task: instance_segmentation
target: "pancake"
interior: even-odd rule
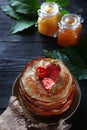
[[[25,66],[21,74],[19,82],[20,85],[19,88],[20,97],[23,105],[24,105],[26,109],[33,113],[37,115],[44,116],[48,116],[59,115],[66,111],[70,106],[71,105],[75,95],[76,91],[76,87],[75,82],[72,75],[67,67],[62,61],[58,59],[46,58],[40,57],[42,58],[38,58],[31,61]],[[46,87],[44,87],[43,80],[44,79],[40,79],[39,75],[38,77],[37,68],[39,67],[43,67],[45,68],[50,65],[51,64],[52,64],[60,67],[61,69],[58,76],[56,81],[52,82],[54,83],[51,89],[46,89]],[[53,80],[56,75],[52,75],[53,76]],[[52,74],[54,72],[51,72],[51,73]],[[46,78],[49,79],[49,77]],[[51,70],[54,71],[53,69]],[[45,80],[45,77],[44,78]]]

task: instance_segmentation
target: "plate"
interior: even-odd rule
[[[37,116],[26,110],[26,109],[21,102],[19,94],[19,81],[20,75],[18,75],[18,76],[14,82],[13,84],[12,95],[18,97],[16,98],[20,101],[19,102],[23,108],[25,116],[26,116],[26,118],[30,119],[35,122],[35,121],[38,122],[45,122],[46,121],[46,123],[54,123],[52,122],[57,123],[58,123],[59,120],[62,119],[66,120],[72,116],[74,114],[78,107],[80,103],[81,99],[81,90],[77,80],[75,78],[75,82],[77,87],[76,90],[77,88],[76,94],[72,103],[68,110],[66,111],[62,114],[54,117],[50,117],[50,120],[48,116],[48,119],[47,116],[45,120],[45,118],[42,119],[42,117]]]

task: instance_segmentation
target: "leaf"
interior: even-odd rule
[[[62,10],[61,11],[61,17],[64,15],[69,13],[69,11],[65,9],[64,9]]]
[[[15,0],[10,0],[10,6],[14,8],[16,12],[24,14],[31,14],[29,13],[34,14],[34,13],[37,14],[37,10],[39,9],[40,5],[38,1],[36,0],[32,1],[34,0],[17,0],[13,1]]]
[[[59,4],[60,4],[61,7],[64,8],[68,6],[69,2],[68,0],[45,0],[48,2],[55,2]]]
[[[30,5],[34,6],[33,5],[38,7],[39,5],[40,7],[40,2],[39,4],[38,0],[33,0],[35,1],[31,0],[17,0],[13,1],[15,0],[9,0],[10,5],[11,4],[15,2],[16,1],[18,1],[22,3],[26,3],[26,4]]]
[[[16,19],[20,19],[21,17],[21,15],[20,15],[14,11],[14,9],[8,5],[4,5],[6,6],[2,6],[1,8],[5,13],[11,17]]]
[[[62,8],[66,8],[69,4],[69,0],[57,0],[57,4],[58,2]]]
[[[20,18],[24,19],[28,18],[27,19],[29,18],[30,19],[37,19],[37,10],[39,9],[40,5],[38,1],[37,0],[31,1],[33,0],[9,0],[9,4],[1,7],[2,10],[8,15],[13,18],[18,19],[22,19]]]
[[[37,22],[35,21],[24,20],[20,20],[18,21],[17,21],[11,29],[11,32],[12,34],[17,33],[24,30],[25,29],[26,29],[32,26]]]
[[[26,4],[23,3],[22,5],[22,3],[18,1],[13,1],[15,2],[11,4],[11,8],[12,6],[14,8],[16,12],[25,14],[29,14],[30,8],[30,6]]]
[[[79,49],[72,47],[67,47],[69,48],[65,48],[60,50],[56,50],[52,51],[44,50],[45,56],[48,57],[59,59],[63,61],[67,65],[71,72],[76,78],[80,80],[85,79],[87,79],[87,65],[81,56],[80,56],[78,51],[77,50]]]

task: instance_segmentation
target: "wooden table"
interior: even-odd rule
[[[42,56],[44,55],[42,50],[45,49],[50,50],[59,49],[59,47],[56,42],[56,39],[49,37],[43,36],[38,33],[37,28],[33,27],[29,30],[27,30],[20,34],[11,35],[9,31],[11,27],[14,22],[14,20],[10,18],[4,13],[0,9],[0,114],[7,108],[9,99],[12,94],[12,87],[13,83],[16,78],[20,73],[25,65],[31,60],[37,57]],[[87,80],[83,80],[81,81],[77,81],[79,82],[82,94],[81,102],[79,107],[78,109],[73,116],[69,119],[68,118],[68,122],[72,123],[72,127],[71,130],[87,130],[86,126],[87,126],[86,122],[87,114]],[[86,0],[71,0],[71,4],[69,8],[72,11],[70,12],[80,13],[83,17],[85,20],[83,26],[83,30],[82,34],[87,34],[87,5]],[[7,2],[7,0],[4,0],[0,1],[0,6],[6,4]]]

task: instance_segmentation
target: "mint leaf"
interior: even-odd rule
[[[82,56],[81,58],[78,47],[74,48],[75,47],[67,47],[69,48],[65,48],[60,50],[56,50],[52,51],[44,50],[45,56],[48,57],[59,59],[63,61],[67,65],[71,72],[76,78],[80,80],[85,79],[87,79],[87,62],[86,64],[85,59],[84,61]]]
[[[25,29],[26,29],[32,26],[37,22],[35,21],[24,20],[20,20],[16,22],[11,29],[11,32],[12,34],[17,33],[24,30]]]

